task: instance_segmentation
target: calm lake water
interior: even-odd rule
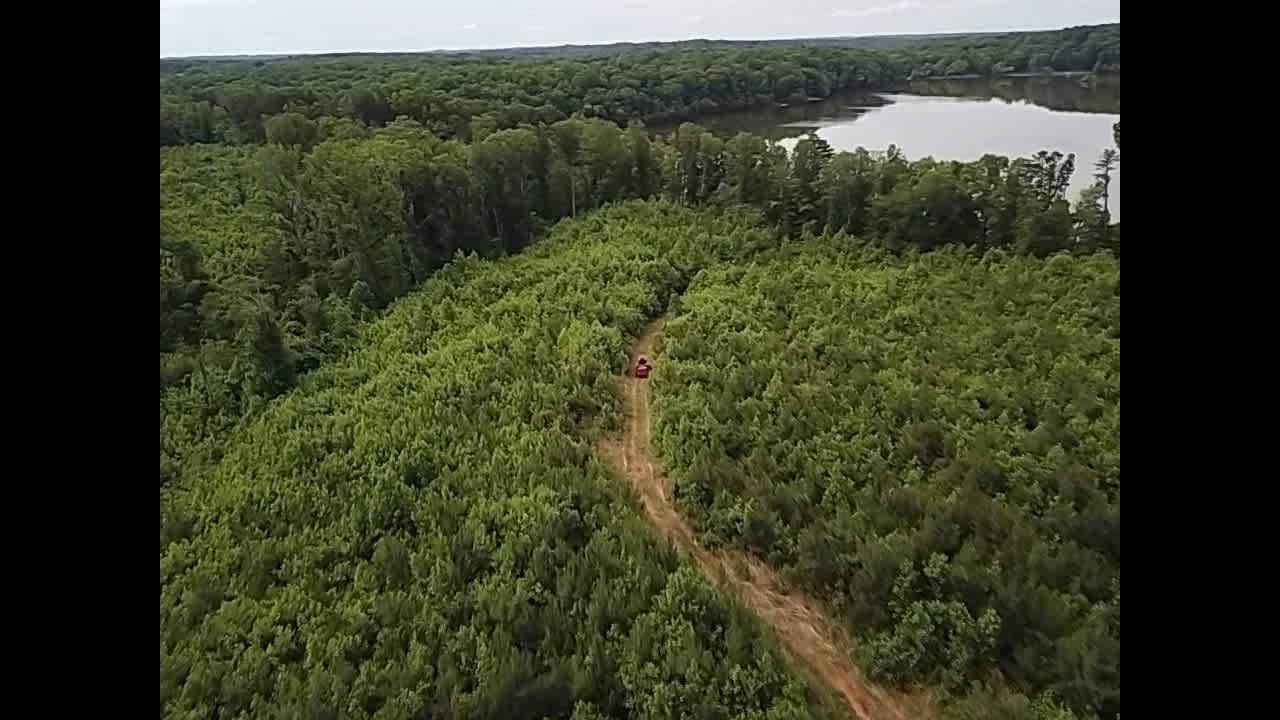
[[[1112,125],[1119,119],[1120,103],[1119,78],[1104,78],[1085,85],[1077,78],[1023,78],[992,81],[984,79],[913,82],[904,93],[868,95],[838,95],[819,102],[783,109],[735,113],[699,120],[717,133],[747,131],[773,138],[790,149],[801,136],[813,131],[838,150],[852,150],[860,146],[873,151],[883,151],[891,144],[897,145],[910,160],[930,156],[940,160],[976,160],[986,153],[1020,158],[1044,150],[1076,154],[1076,167],[1068,195],[1074,202],[1080,191],[1092,183],[1093,163],[1105,148],[1114,147]],[[1114,221],[1120,217],[1120,172],[1115,170],[1111,184],[1110,207]]]

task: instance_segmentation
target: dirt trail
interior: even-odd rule
[[[622,436],[604,441],[604,450],[617,469],[637,491],[650,521],[667,537],[695,556],[709,576],[735,593],[771,626],[788,654],[798,660],[845,700],[853,715],[864,720],[907,720],[908,716],[896,698],[867,681],[848,659],[848,637],[823,613],[818,603],[801,593],[786,590],[773,571],[760,561],[736,550],[702,548],[685,519],[676,510],[667,482],[650,447],[650,396],[648,382],[628,375],[625,379],[625,424]],[[632,349],[631,364],[640,356],[653,357],[653,344],[662,327],[660,321],[647,327]]]

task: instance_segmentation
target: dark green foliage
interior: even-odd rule
[[[1003,687],[986,684],[977,684],[969,693],[946,708],[943,715],[946,720],[1076,720],[1076,716],[1050,693],[1045,694],[1034,700]]]
[[[952,40],[942,39],[914,44],[892,51],[892,56],[909,67],[911,76],[916,78],[967,75],[995,76],[1026,73],[1055,72],[1120,72],[1120,25],[1108,25],[1073,27],[1055,31],[999,34],[994,36]]]
[[[668,322],[655,380],[655,438],[674,480],[678,500],[709,540],[739,544],[785,568],[796,580],[832,601],[846,615],[870,671],[897,682],[936,681],[961,697],[973,680],[994,678],[1033,698],[1048,690],[1080,716],[1116,717],[1119,710],[1120,467],[1119,462],[1119,261],[1108,254],[1035,258],[994,250],[981,255],[956,249],[895,255],[838,236],[801,241],[750,266],[703,272],[681,300],[682,314]],[[1007,717],[1056,717],[1043,702],[1034,713],[1006,712]],[[1012,708],[1031,705],[1017,698],[999,701]]]
[[[189,457],[184,477],[161,491],[160,715],[171,718],[240,717],[667,718],[686,711],[698,717],[804,718],[810,702],[754,619],[733,605],[651,535],[592,452],[587,429],[616,421],[615,377],[624,362],[627,340],[700,266],[759,248],[770,237],[736,214],[701,215],[666,204],[618,206],[561,227],[540,247],[508,260],[463,259],[453,263],[367,328],[361,348],[312,376],[232,431],[220,457]]]
[[[900,184],[892,193],[876,198],[873,208],[880,234],[890,246],[900,248],[911,244],[926,250],[956,243],[978,244],[983,241],[981,217],[977,200],[955,178],[943,173],[934,172],[926,175],[918,182]]]
[[[319,57],[268,63],[194,63],[161,68],[161,146],[199,142],[261,142],[267,135],[262,118],[285,112],[310,118],[343,117],[367,127],[378,127],[400,117],[418,121],[439,137],[477,140],[494,131],[555,122],[572,115],[601,118],[624,127],[630,120],[667,121],[785,101],[827,96],[838,90],[884,89],[906,78],[906,70],[891,57],[856,49],[781,47],[688,49],[579,58],[480,59],[447,55]]]
[[[401,117],[416,120],[438,137],[477,140],[496,130],[551,123],[576,114],[604,119],[623,126],[632,120],[671,121],[780,102],[800,103],[844,90],[889,90],[911,77],[973,73],[991,75],[1042,70],[1119,71],[1119,24],[1055,31],[860,43],[881,48],[874,51],[858,48],[858,39],[825,39],[771,43],[689,43],[657,50],[637,49],[559,57],[515,52],[477,57],[452,54],[300,57],[262,62],[162,61],[160,69],[160,145],[272,141],[272,115],[299,114],[313,120],[344,118],[366,127],[378,127]]]
[[[317,142],[319,135],[319,129],[316,123],[301,114],[289,112],[273,116],[264,121],[266,142],[284,146],[308,149]]]
[[[199,305],[208,288],[199,253],[190,243],[178,241],[167,241],[162,238],[160,245],[160,349],[161,353],[172,352],[180,343],[196,341],[199,336]],[[162,378],[162,387],[166,384]]]

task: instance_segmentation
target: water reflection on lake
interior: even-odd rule
[[[719,134],[749,131],[776,140],[789,149],[803,135],[813,131],[838,150],[852,150],[859,146],[878,151],[896,144],[910,160],[930,156],[940,160],[976,160],[986,153],[1020,158],[1044,150],[1076,154],[1076,169],[1068,192],[1073,201],[1092,181],[1093,163],[1105,148],[1113,147],[1112,126],[1119,119],[1120,101],[1119,78],[1104,78],[1085,83],[1075,78],[1020,78],[996,80],[973,79],[914,82],[902,93],[867,95],[837,95],[825,100],[790,108],[727,114],[698,121]],[[1120,172],[1113,172],[1110,203],[1114,221],[1120,218]]]

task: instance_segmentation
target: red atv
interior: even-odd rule
[[[652,367],[645,358],[641,357],[637,362],[634,368],[634,374],[636,378],[643,379],[648,378],[650,371]]]

